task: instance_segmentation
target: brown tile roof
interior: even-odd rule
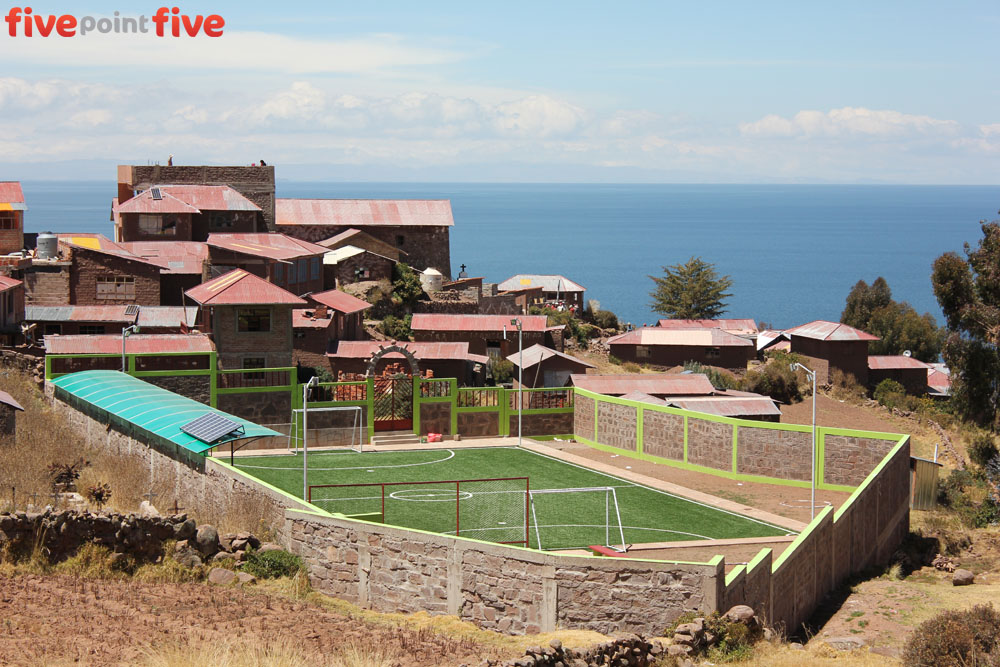
[[[307,305],[306,301],[279,287],[241,269],[237,269],[189,290],[184,294],[201,305]]]

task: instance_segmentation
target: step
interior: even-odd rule
[[[421,437],[413,434],[403,435],[397,435],[385,436],[376,434],[371,439],[372,442],[376,444],[402,444],[419,443]]]

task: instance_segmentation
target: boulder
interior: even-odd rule
[[[258,581],[255,576],[245,572],[237,572],[237,578],[240,585],[247,585],[254,584]]]
[[[198,551],[205,556],[211,556],[220,551],[219,535],[216,529],[212,526],[208,524],[204,524],[198,528],[195,538],[195,545]]]
[[[146,518],[158,518],[161,516],[159,512],[148,500],[143,500],[139,506],[139,516]]]
[[[259,548],[259,552],[278,551],[284,550],[279,545],[272,543],[263,543]]]
[[[174,524],[174,537],[178,540],[188,540],[196,536],[197,528],[195,521],[191,519],[186,519]]]
[[[841,651],[850,651],[861,648],[865,645],[863,640],[855,637],[832,637],[824,640],[827,645],[836,650]]]
[[[238,578],[237,574],[231,570],[215,567],[210,570],[208,577],[208,582],[211,584],[224,586],[229,585],[236,581]]]
[[[234,560],[234,554],[226,551],[220,551],[212,557],[212,562],[217,562],[222,561],[227,559]]]
[[[755,617],[755,613],[753,609],[746,605],[736,605],[725,613],[725,618],[734,622],[739,622],[747,624]]]
[[[195,550],[188,548],[179,552],[174,555],[174,560],[183,566],[190,568],[197,568],[203,566],[203,561]]]
[[[975,576],[971,571],[964,569],[956,569],[953,574],[953,586],[964,586],[973,584]]]

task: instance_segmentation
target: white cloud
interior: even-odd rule
[[[66,124],[71,127],[78,128],[92,128],[110,123],[113,117],[111,111],[104,109],[91,109],[78,112],[71,115]]]
[[[534,95],[523,99],[496,106],[494,124],[504,134],[516,136],[534,136],[545,137],[570,134],[581,126],[585,118],[584,110],[571,104],[543,95]]]
[[[892,110],[873,110],[861,107],[845,107],[824,112],[813,110],[800,111],[790,118],[774,115],[768,115],[755,122],[740,124],[741,134],[754,137],[839,137],[852,136],[876,138],[919,136],[948,136],[956,134],[961,128],[956,121],[936,119],[925,115],[914,115]]]

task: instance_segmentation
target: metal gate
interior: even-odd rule
[[[377,377],[374,381],[374,431],[412,430],[413,425],[413,379],[409,376],[391,378],[387,377]]]

